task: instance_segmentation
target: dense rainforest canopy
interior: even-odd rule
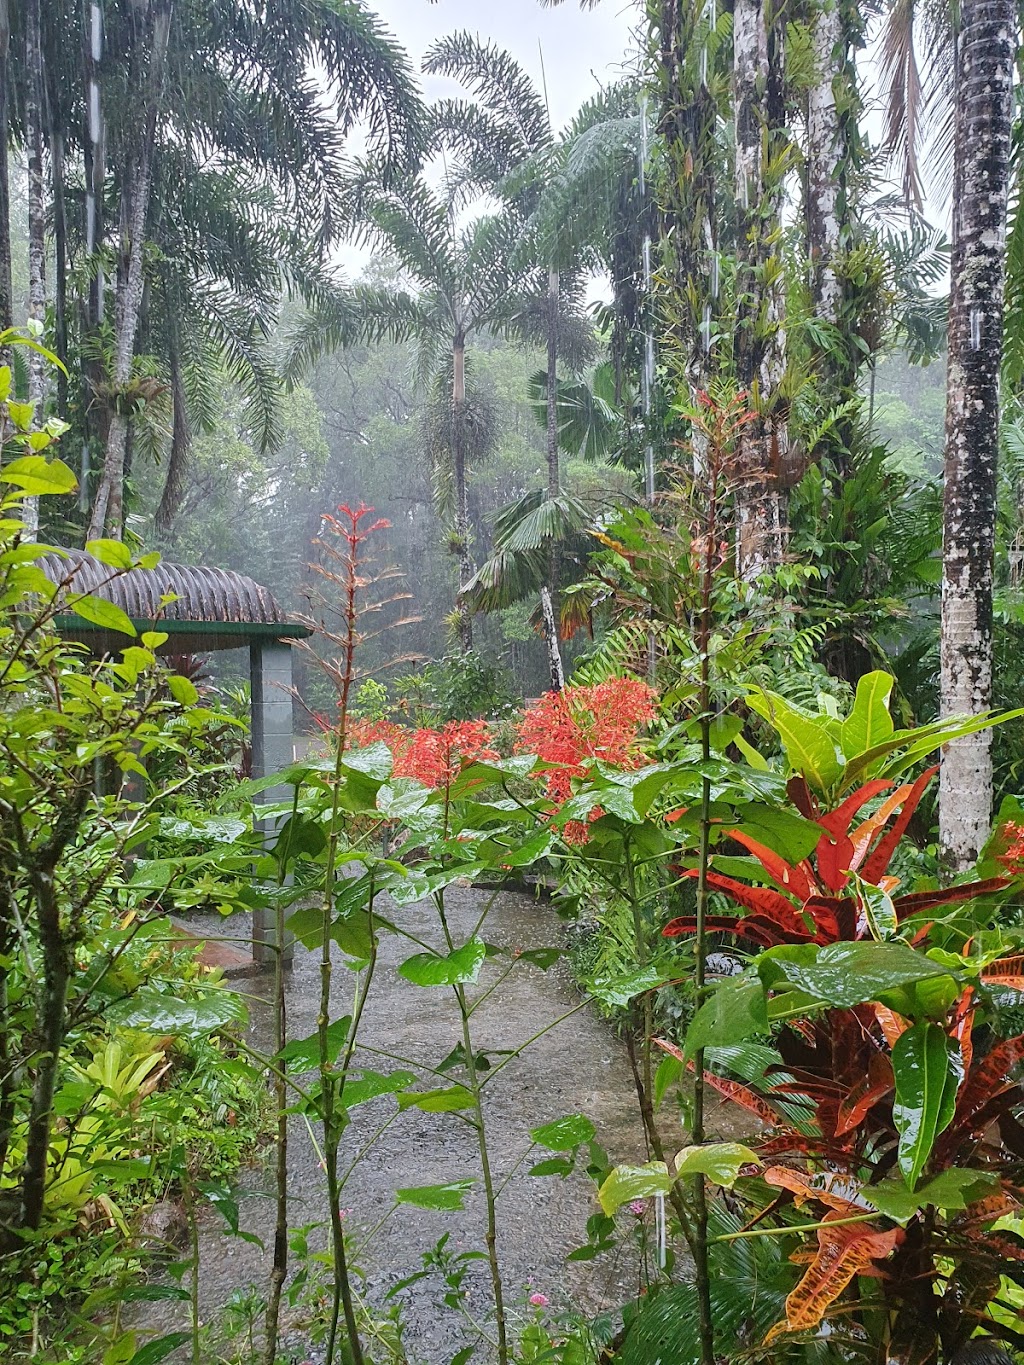
[[[161,1360],[406,1362],[800,1361],[956,1365],[1024,1359],[1024,1036],[1019,1035],[1024,952],[1024,143],[1021,11],[1007,0],[643,0],[624,11],[624,52],[562,123],[548,96],[575,54],[541,52],[536,73],[486,35],[437,22],[422,60],[361,0],[0,0],[0,1281],[1,1357],[153,1365]],[[130,620],[120,580],[162,559],[249,574],[299,623],[284,653],[181,655],[168,620]],[[572,1266],[624,1256],[633,1292],[570,1279],[513,1307],[504,1211],[528,1179],[560,1181],[583,1209]],[[409,1119],[459,1130],[473,1176],[393,1172],[382,1208],[347,1221],[344,1188],[371,1161]],[[589,1027],[617,1051],[635,1119],[615,1151],[586,1108],[571,1050]],[[517,1110],[530,1047],[563,1026],[568,1070],[510,1152],[490,1129],[492,1092]],[[215,1212],[259,1261],[260,1284],[203,1299]],[[473,1210],[477,1223],[405,1260],[376,1250],[383,1223]],[[408,988],[447,994],[424,1055],[394,1024]],[[261,942],[250,1022],[213,944]],[[412,1287],[427,1280],[457,1322],[450,1347],[420,1341]],[[267,772],[264,728],[275,705],[296,733],[290,768]],[[541,940],[522,939],[502,896],[544,895]],[[321,1189],[306,1221],[293,1165],[313,1153]],[[558,965],[519,1019],[506,984]],[[85,548],[108,578],[85,593],[64,550]],[[125,641],[113,654],[75,644],[74,621]],[[561,990],[570,1006],[537,1034],[537,1019]],[[524,1029],[506,1038],[482,1005]]]

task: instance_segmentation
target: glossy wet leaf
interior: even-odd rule
[[[142,987],[129,999],[111,1006],[108,1017],[122,1027],[159,1035],[202,1037],[226,1027],[242,1025],[247,1017],[244,1003],[239,995],[226,989],[209,992],[193,999],[179,999],[151,987]]]
[[[86,594],[69,600],[68,609],[83,619],[103,628],[132,636],[136,635],[135,628],[127,614],[116,604],[98,596]]]
[[[689,1059],[701,1048],[728,1046],[742,1042],[756,1035],[768,1035],[769,1029],[764,986],[756,975],[744,976],[724,980],[714,986],[712,993],[694,1016],[686,1032],[684,1054]]]
[[[684,1147],[676,1156],[676,1169],[678,1178],[682,1179],[702,1174],[716,1184],[730,1188],[735,1182],[742,1167],[749,1165],[760,1166],[759,1158],[749,1147],[738,1143],[723,1142]]]
[[[862,1196],[881,1212],[895,1221],[906,1222],[920,1209],[931,1205],[946,1210],[962,1210],[992,1192],[997,1182],[997,1177],[989,1172],[959,1168],[948,1168],[912,1190],[902,1180],[889,1180],[863,1187]]]
[[[610,1006],[625,1007],[638,995],[644,992],[662,986],[669,978],[655,967],[636,967],[628,972],[594,978],[590,984],[590,993],[603,1003]]]
[[[568,1151],[583,1143],[592,1141],[597,1134],[592,1122],[584,1115],[574,1114],[531,1130],[530,1136],[535,1143],[557,1152]]]
[[[276,1060],[283,1063],[288,1071],[298,1074],[312,1070],[320,1064],[320,1041],[318,1033],[314,1033],[303,1039],[292,1040],[276,1054]],[[331,1063],[336,1061],[347,1040],[351,1022],[350,1016],[346,1016],[328,1024],[326,1043],[327,1061]]]
[[[831,944],[818,950],[809,945],[800,945],[798,951],[773,949],[758,958],[758,970],[766,984],[777,990],[780,977],[816,999],[840,1008],[878,999],[888,991],[933,977],[949,976],[948,970],[903,943],[856,942]]]
[[[477,980],[481,966],[487,954],[486,944],[477,935],[447,957],[431,953],[416,954],[402,963],[398,970],[400,975],[413,984],[424,987],[473,983]]]
[[[893,1118],[900,1136],[898,1162],[909,1187],[913,1190],[929,1158],[936,1139],[950,1123],[954,1115],[957,1090],[962,1071],[962,1061],[956,1040],[949,1038],[941,1027],[929,1022],[920,1022],[900,1035],[891,1053],[896,1085]]]
[[[346,1078],[344,1088],[339,1094],[338,1103],[347,1110],[384,1095],[395,1094],[407,1090],[416,1080],[415,1074],[407,1070],[399,1070],[389,1073],[382,1073],[370,1070],[363,1070],[357,1073],[350,1073]]]
[[[664,1162],[654,1161],[639,1166],[619,1165],[612,1170],[599,1189],[598,1196],[603,1211],[610,1216],[627,1203],[660,1194],[666,1194],[671,1190],[673,1183]]]
[[[176,1350],[191,1340],[191,1332],[177,1331],[149,1341],[135,1352],[127,1361],[125,1365],[156,1365],[165,1360]]]
[[[0,481],[13,484],[30,496],[69,494],[77,488],[77,478],[71,469],[60,459],[46,460],[42,455],[27,455],[11,461],[0,468]]]
[[[473,1188],[474,1180],[464,1180],[445,1184],[400,1188],[395,1191],[396,1204],[406,1204],[423,1209],[442,1211],[458,1211],[463,1209],[466,1194]]]

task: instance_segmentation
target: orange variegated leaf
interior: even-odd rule
[[[908,1022],[901,1016],[882,1005],[877,1003],[872,1006],[888,1046],[893,1048],[901,1035],[909,1026]]]
[[[851,865],[851,870],[857,870],[864,860],[877,831],[885,825],[889,819],[912,792],[912,786],[908,784],[900,787],[887,798],[873,815],[864,820],[850,836],[854,855]]]
[[[853,1087],[839,1106],[835,1130],[835,1137],[841,1137],[854,1130],[862,1121],[873,1105],[892,1091],[895,1084],[892,1068],[887,1057],[880,1053],[872,1057],[868,1072]]]
[[[775,1165],[767,1168],[761,1176],[767,1184],[775,1187],[789,1189],[795,1196],[798,1204],[812,1199],[824,1204],[834,1211],[847,1217],[863,1213],[866,1219],[873,1216],[872,1211],[864,1209],[843,1195],[834,1193],[829,1187],[832,1183],[844,1181],[842,1176],[821,1172],[813,1179],[803,1172],[787,1166]]]
[[[1024,956],[1016,956],[995,961],[984,968],[981,974],[982,981],[990,984],[994,984],[1013,990],[1024,991]]]
[[[905,1236],[902,1228],[881,1232],[873,1230],[867,1223],[831,1226],[833,1214],[817,1232],[818,1246],[817,1254],[803,1277],[786,1300],[786,1318],[772,1328],[765,1340],[766,1345],[786,1333],[809,1330],[818,1326],[828,1310],[856,1275],[875,1272],[874,1262],[886,1258]]]
[[[967,987],[957,1004],[953,1017],[950,1035],[959,1042],[963,1065],[963,1076],[961,1080],[961,1088],[970,1071],[973,1059],[973,1046],[972,1035],[974,1011],[973,996],[973,987]]]

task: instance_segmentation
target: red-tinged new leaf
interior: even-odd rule
[[[980,896],[994,893],[1012,884],[1013,878],[997,876],[980,881],[954,886],[939,890],[931,890],[908,894],[894,899],[898,919],[901,921],[913,914],[939,906],[966,902]]]
[[[767,1101],[742,1084],[706,1071],[704,1075],[705,1082],[725,1098],[739,1105],[755,1115],[768,1125],[774,1126],[779,1123],[779,1116]]]
[[[873,1007],[874,1012],[890,1050],[894,1047],[899,1038],[910,1026],[908,1021],[885,1006],[876,1003]]]
[[[886,1056],[879,1054],[872,1058],[868,1074],[861,1078],[840,1104],[836,1123],[835,1136],[840,1137],[852,1132],[862,1121],[874,1105],[893,1091],[895,1085],[891,1064]]]
[[[974,1012],[973,987],[967,987],[960,998],[954,1011],[950,1033],[957,1041],[960,1047],[963,1067],[963,1078],[961,1088],[970,1074],[973,1058],[973,1040],[972,1036]]]
[[[829,835],[823,835],[819,841],[816,851],[816,866],[819,879],[826,889],[834,893],[842,891],[848,880],[848,875],[853,859],[853,845],[847,836],[841,835],[833,841]]]
[[[903,1228],[896,1228],[883,1232],[875,1231],[866,1223],[835,1226],[833,1220],[841,1215],[831,1215],[817,1233],[818,1253],[802,1279],[786,1300],[786,1318],[772,1328],[765,1340],[766,1345],[786,1333],[811,1330],[819,1325],[830,1307],[856,1276],[872,1270],[875,1262],[885,1259],[904,1238]]]
[[[861,875],[863,880],[877,883],[887,870],[890,861],[928,785],[937,771],[936,766],[924,771],[914,783],[893,826],[880,840],[863,865]]]
[[[813,894],[815,888],[803,864],[791,864],[771,849],[749,836],[741,829],[733,829],[728,832],[730,837],[743,845],[757,858],[769,876],[779,887],[803,900]]]
[[[802,774],[796,774],[789,779],[786,786],[787,794],[799,813],[809,820],[818,821],[820,816],[817,800],[811,791],[806,779]]]
[[[857,789],[834,810],[817,818],[817,822],[835,838],[847,836],[853,820],[859,811],[867,802],[893,786],[893,780],[874,779]]]

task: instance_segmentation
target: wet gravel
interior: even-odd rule
[[[613,1160],[643,1160],[628,1062],[621,1044],[604,1021],[587,1006],[540,1036],[522,1055],[508,1062],[485,1091],[488,1138],[500,1202],[498,1250],[513,1311],[523,1314],[529,1293],[541,1293],[557,1308],[573,1306],[590,1315],[620,1303],[634,1288],[628,1253],[611,1253],[590,1262],[565,1262],[566,1254],[586,1240],[585,1221],[597,1208],[587,1176],[531,1178],[527,1170],[544,1152],[525,1160],[529,1129],[572,1113],[586,1113]],[[395,1118],[354,1168],[341,1201],[358,1244],[392,1205],[395,1188],[476,1179],[462,1211],[444,1213],[403,1206],[386,1219],[358,1254],[370,1300],[379,1303],[393,1284],[422,1268],[422,1255],[447,1233],[449,1251],[482,1250],[485,1220],[475,1135],[458,1116],[408,1109]],[[451,991],[419,988],[397,975],[397,966],[416,949],[395,935],[384,935],[374,983],[359,1038],[390,1056],[359,1050],[355,1063],[380,1071],[436,1064],[461,1041],[461,1026]],[[491,1053],[518,1047],[580,1002],[562,961],[546,972],[523,961],[473,1015],[474,1045]],[[256,1246],[222,1234],[215,1216],[203,1214],[201,1225],[201,1309],[204,1321],[215,1320],[234,1289],[266,1284],[270,1258]],[[400,1293],[408,1359],[416,1365],[442,1365],[465,1344],[461,1316],[439,1302],[445,1288],[434,1278],[419,1281]],[[565,928],[550,907],[516,893],[501,893],[494,899],[482,932],[486,941],[507,949],[565,945]],[[323,1222],[327,1208],[316,1150],[302,1118],[291,1125],[289,1159],[290,1224],[294,1227]],[[315,1032],[319,990],[318,957],[297,945],[287,987],[289,1037],[302,1038]],[[270,1167],[265,1162],[241,1174],[238,1189],[241,1227],[271,1242],[274,1216]],[[383,1097],[356,1108],[343,1140],[343,1169],[396,1109],[393,1097]],[[249,1043],[263,1051],[270,1047],[269,981],[261,975],[236,983],[250,998]],[[469,887],[451,889],[445,897],[457,942],[471,933],[492,895]],[[165,1302],[146,1305],[136,1324],[148,1332],[187,1327],[187,1305]],[[441,946],[433,906],[425,903],[391,913],[416,936]],[[487,1265],[474,1260],[465,1283],[469,1311],[487,1316]],[[287,1318],[285,1340],[299,1360],[321,1360],[294,1313]],[[228,921],[191,917],[190,932],[247,935],[250,927],[241,915]],[[343,967],[335,966],[331,1013],[350,1013],[354,978]],[[476,995],[482,995],[508,965],[507,956],[485,962]],[[323,1231],[310,1234],[313,1248],[325,1245]]]

